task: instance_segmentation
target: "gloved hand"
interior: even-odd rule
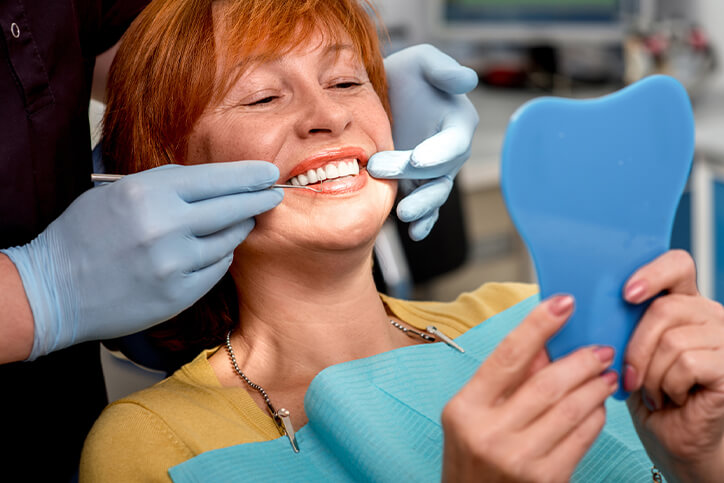
[[[404,194],[412,190],[398,205],[397,212],[400,221],[410,222],[409,233],[412,240],[421,240],[428,235],[438,217],[438,209],[446,200],[452,188],[452,180],[469,156],[473,134],[479,119],[474,107],[464,94],[476,87],[478,79],[476,73],[430,45],[417,45],[391,55],[384,59],[393,118],[392,132],[396,150],[377,153],[368,161],[367,170],[373,177],[401,179],[400,187]]]
[[[233,251],[246,237],[254,226],[254,216],[275,207],[283,198],[282,189],[266,189],[278,179],[278,169],[270,163],[258,161],[237,162],[188,166],[169,165],[128,176],[114,183],[91,189],[79,197],[30,244],[3,250],[15,264],[20,274],[34,317],[35,333],[30,360],[82,341],[117,337],[139,331],[174,316],[197,301],[223,276],[232,261]]]

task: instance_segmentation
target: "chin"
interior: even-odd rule
[[[367,204],[341,203],[339,205],[333,206],[320,207],[308,217],[306,228],[303,233],[298,233],[306,246],[313,250],[320,250],[339,251],[359,249],[372,246],[386,219],[389,214],[391,203]]]
[[[396,184],[373,180],[371,188],[375,190],[375,195],[367,197],[364,201],[341,202],[337,204],[320,207],[319,212],[309,217],[315,222],[316,240],[323,246],[332,250],[340,250],[360,248],[367,246],[371,247],[378,235],[393,206],[396,189]]]
[[[361,198],[351,197],[341,198],[331,203],[327,202],[308,205],[298,205],[290,199],[283,201],[281,205],[273,210],[256,217],[256,227],[249,235],[244,245],[254,245],[266,252],[275,251],[274,246],[288,258],[298,248],[303,248],[302,252],[338,252],[371,249],[375,240],[388,216],[393,205],[396,192],[396,183],[375,181],[371,184],[375,185],[368,195]]]
[[[362,223],[354,220],[344,220],[332,226],[328,226],[324,229],[318,231],[314,241],[309,245],[321,250],[332,251],[342,251],[364,249],[366,248],[371,249],[379,233],[384,222],[384,219],[365,222]]]

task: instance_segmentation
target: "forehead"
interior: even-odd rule
[[[352,65],[364,68],[361,59],[354,46],[349,39],[342,39],[340,43],[318,32],[307,41],[283,50],[270,51],[261,49],[246,57],[234,59],[237,69],[242,72],[253,70],[263,65],[285,65],[289,62],[295,62],[314,63],[317,67],[325,69],[334,64]]]

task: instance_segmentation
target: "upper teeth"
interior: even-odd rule
[[[356,158],[348,161],[342,161],[331,163],[319,168],[309,170],[305,173],[292,177],[287,183],[297,186],[302,186],[326,180],[335,179],[340,177],[359,174],[359,162]]]

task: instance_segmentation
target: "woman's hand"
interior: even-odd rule
[[[573,311],[573,299],[569,296],[557,296],[541,304],[513,331],[506,338],[482,365],[467,385],[447,404],[442,414],[444,436],[443,481],[482,481],[567,481],[578,463],[597,437],[605,422],[604,400],[617,389],[616,372],[604,372],[613,360],[614,351],[611,347],[583,348],[553,363],[549,363],[544,348],[545,343],[565,322]]]
[[[695,263],[686,252],[674,249],[635,272],[624,287],[624,298],[631,303],[642,303],[660,294],[645,312],[628,345],[625,358],[624,388],[633,392],[628,402],[637,430],[649,453],[670,480],[695,481],[722,481],[724,477],[724,308],[718,303],[702,297],[697,290]]]

